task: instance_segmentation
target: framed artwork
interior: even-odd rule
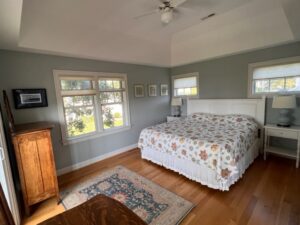
[[[157,96],[157,85],[153,84],[152,84],[148,86],[148,94],[150,97],[154,97]]]
[[[13,96],[16,110],[17,109],[31,108],[38,107],[47,107],[48,105],[46,90],[47,89],[13,89]]]
[[[169,89],[168,88],[168,84],[161,84],[160,90],[161,92],[161,96],[168,96]]]
[[[143,85],[137,84],[139,85],[134,85],[134,93],[136,98],[139,98],[144,97],[144,85]]]

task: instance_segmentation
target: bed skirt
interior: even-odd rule
[[[149,148],[144,148],[141,152],[142,158],[172,170],[190,179],[198,182],[211,188],[220,190],[224,191],[228,191],[230,186],[239,180],[243,175],[245,171],[254,160],[258,156],[261,143],[260,139],[257,139],[247,152],[244,157],[240,159],[239,163],[237,165],[237,171],[225,180],[220,178],[216,171],[213,170],[204,165],[200,165],[192,162],[188,160],[178,158],[168,154]]]

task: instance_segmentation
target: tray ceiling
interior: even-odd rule
[[[136,19],[134,18],[143,13],[154,9],[159,5],[159,1],[147,0],[112,0],[108,1],[102,0],[53,0],[49,1],[31,0],[22,1],[0,0],[0,48],[46,53],[112,61],[170,67],[244,51],[266,47],[299,40],[300,34],[299,16],[300,0],[189,0],[181,6],[173,21],[166,26],[161,23],[159,13]],[[204,21],[200,19],[210,14],[216,12],[216,16]]]

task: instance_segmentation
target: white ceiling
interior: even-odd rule
[[[112,61],[161,66],[175,66],[226,55],[280,44],[300,40],[300,0],[189,0],[179,8],[179,12],[171,23],[167,25],[161,25],[159,14],[152,15],[137,19],[133,18],[143,13],[156,8],[159,4],[159,0],[50,0],[46,1],[36,0],[0,0],[0,48],[38,52]],[[201,18],[211,13],[216,13],[216,16],[202,22]]]

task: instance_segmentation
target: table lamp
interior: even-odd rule
[[[290,125],[290,119],[288,113],[289,115],[289,109],[296,108],[296,99],[295,95],[282,95],[280,96],[274,96],[273,99],[272,108],[275,108],[280,109],[279,114],[279,116],[277,126],[284,127],[289,127]]]
[[[175,107],[176,109],[174,115],[175,117],[179,117],[181,116],[181,112],[182,98],[172,98],[171,105]]]

